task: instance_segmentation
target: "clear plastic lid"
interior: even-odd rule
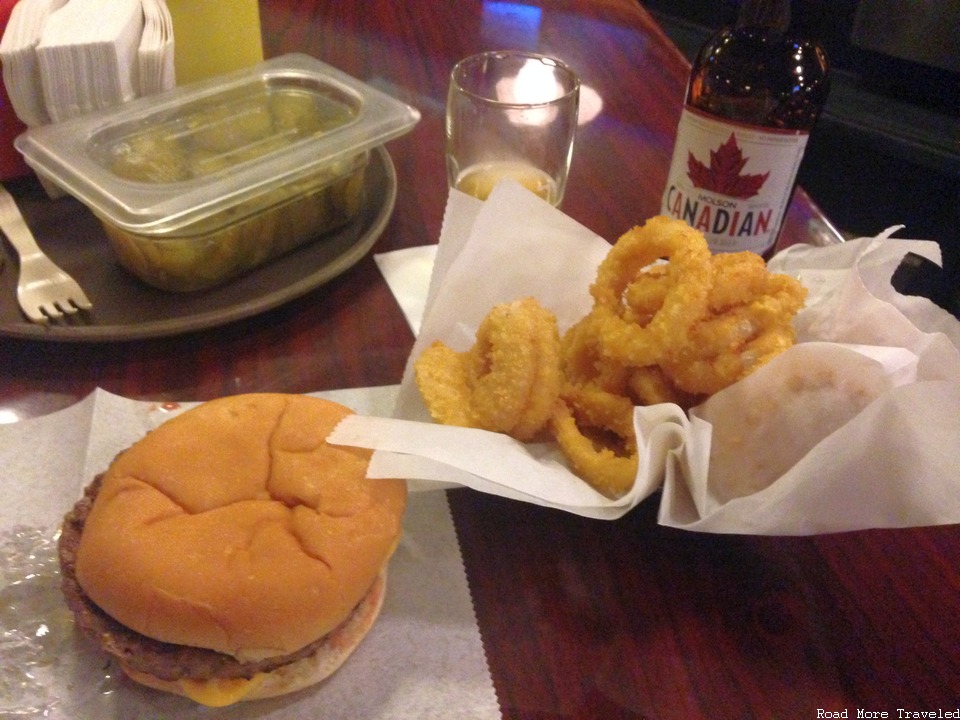
[[[137,232],[165,234],[231,208],[240,203],[309,175],[342,166],[346,174],[367,151],[409,131],[420,119],[419,111],[310,56],[294,54],[271,59],[254,67],[130,102],[118,107],[60,123],[34,128],[17,138],[14,144],[37,174],[48,178],[117,226]]]

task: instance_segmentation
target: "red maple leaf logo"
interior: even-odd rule
[[[708,167],[694,157],[692,151],[688,155],[688,176],[695,187],[736,198],[745,199],[757,195],[770,173],[740,175],[740,173],[749,158],[743,157],[742,152],[736,142],[735,134],[731,133],[729,139],[720,145],[718,149],[710,151],[710,166]]]

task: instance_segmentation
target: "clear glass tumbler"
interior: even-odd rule
[[[559,205],[563,197],[572,156],[578,116],[580,82],[576,73],[564,63],[554,58],[523,51],[491,51],[471,56],[457,63],[451,72],[446,111],[446,161],[449,185],[484,200],[498,181],[505,177],[512,178],[554,205]]]

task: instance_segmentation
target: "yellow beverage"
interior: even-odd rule
[[[258,0],[231,0],[227,3],[220,0],[167,0],[173,23],[175,48],[174,57],[177,84],[181,85],[254,65],[263,60],[263,51]]]
[[[510,178],[552,204],[556,204],[556,183],[546,172],[525,163],[513,161],[499,161],[474,165],[467,168],[457,177],[455,188],[484,201],[497,183],[504,178]]]

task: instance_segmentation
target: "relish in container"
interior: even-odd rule
[[[247,69],[133,101],[114,109],[27,131],[15,144],[36,173],[86,204],[100,221],[121,265],[152,286],[171,291],[195,291],[218,285],[309,241],[316,241],[354,219],[364,202],[364,177],[371,150],[409,131],[420,118],[415,109],[307,55],[285,55]]]

